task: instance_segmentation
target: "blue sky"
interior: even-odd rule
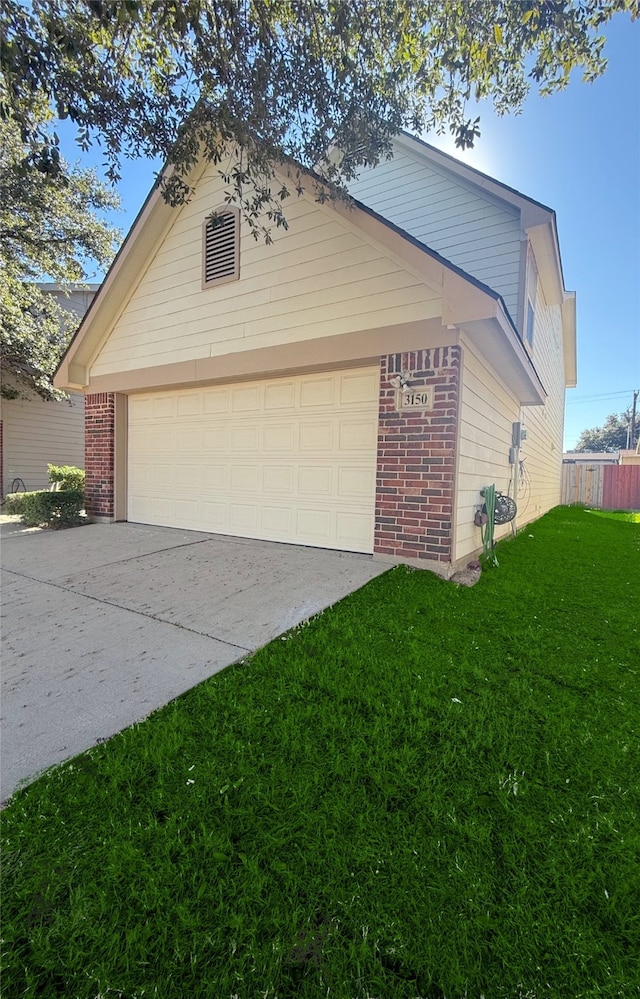
[[[601,425],[610,412],[621,412],[631,404],[633,390],[640,388],[640,23],[620,14],[605,28],[608,71],[593,84],[583,84],[576,73],[568,89],[545,99],[531,94],[521,115],[498,119],[490,109],[480,109],[482,134],[474,150],[461,154],[450,141],[427,136],[428,140],[556,211],[566,289],[577,293],[578,387],[568,391],[565,424],[565,450],[574,446],[581,430]]]
[[[474,150],[461,154],[447,137],[425,136],[429,141],[556,211],[566,289],[577,292],[578,326],[578,388],[567,391],[565,450],[574,446],[582,429],[601,425],[609,413],[622,411],[631,404],[633,390],[640,388],[640,19],[633,23],[627,15],[617,15],[605,29],[609,66],[605,75],[593,84],[582,84],[577,73],[568,89],[546,99],[531,94],[521,115],[497,118],[490,108],[480,108],[482,134]],[[125,161],[122,166],[123,179],[118,186],[124,210],[113,220],[126,233],[138,211],[153,181],[153,166],[145,161]],[[70,161],[78,158],[72,144],[64,149]]]

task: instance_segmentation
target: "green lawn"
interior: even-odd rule
[[[48,774],[16,795],[3,813],[4,867],[3,879],[4,996],[76,999],[417,999],[605,999],[640,995],[639,636],[640,524],[575,508],[558,508],[499,547],[499,568],[487,568],[475,589],[461,589],[428,573],[396,568],[322,615],[178,699],[141,724]]]

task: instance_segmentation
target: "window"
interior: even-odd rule
[[[204,287],[225,283],[239,279],[239,211],[234,208],[224,208],[215,212],[205,220],[203,227],[203,274],[202,283]]]
[[[533,346],[535,317],[535,313],[537,297],[537,289],[538,275],[532,250],[530,246],[528,247],[527,270],[526,293],[525,328],[525,335],[526,341],[531,348]]]

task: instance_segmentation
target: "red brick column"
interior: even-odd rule
[[[415,559],[428,559],[447,563],[452,558],[452,531],[460,366],[460,347],[450,346],[381,357],[381,367],[376,504],[375,553]],[[403,371],[409,373],[412,392],[433,387],[433,409],[428,411],[396,410],[396,390],[390,383],[390,378]]]
[[[86,480],[85,484],[86,512],[91,517],[114,518],[114,468],[115,446],[115,395],[111,393],[86,394],[85,401],[85,464]]]

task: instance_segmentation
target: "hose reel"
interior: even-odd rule
[[[496,492],[495,497],[494,523],[498,525],[506,524],[514,520],[517,513],[517,506],[514,500],[508,495]]]

